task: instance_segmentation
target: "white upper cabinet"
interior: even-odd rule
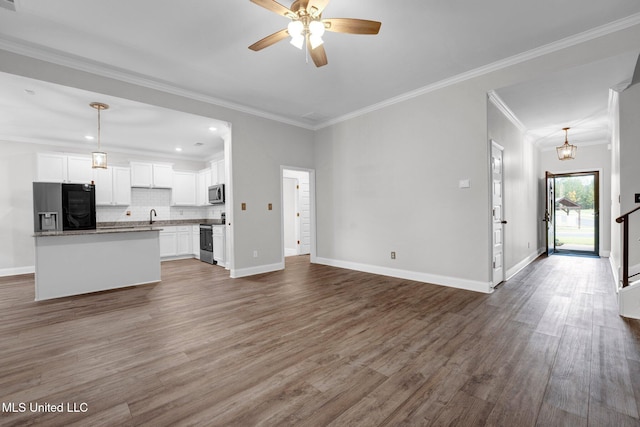
[[[36,182],[67,182],[68,175],[67,174],[67,156],[58,154],[38,153],[36,159]]]
[[[106,169],[95,169],[96,205],[122,205],[127,206],[131,204],[131,190],[130,169],[123,167],[109,167]]]
[[[79,183],[90,184],[94,178],[94,170],[91,166],[91,158],[87,156],[70,156],[62,154],[46,153],[38,153],[36,159],[36,181],[42,182]]]
[[[226,174],[225,161],[220,159],[217,163],[217,184],[224,184],[225,182]]]
[[[182,206],[195,206],[197,202],[197,173],[193,172],[185,172],[173,171],[173,182],[172,199],[173,205]]]
[[[208,205],[208,187],[213,185],[212,178],[212,173],[211,169],[206,169],[198,172],[197,192],[196,197],[196,204],[199,206],[203,206]]]
[[[140,162],[131,162],[131,186],[134,187],[157,188],[172,188],[173,178],[173,171],[171,165],[146,163]]]
[[[173,170],[171,165],[153,164],[153,186],[157,188],[172,188],[173,184]]]
[[[111,205],[113,200],[113,186],[112,182],[113,172],[113,168],[109,167],[106,169],[95,169],[95,191],[96,205]]]
[[[130,168],[120,167],[113,167],[113,205],[131,205],[131,181]]]
[[[83,183],[90,184],[94,179],[94,170],[92,167],[92,162],[90,157],[68,156],[67,159],[68,182],[75,183]]]

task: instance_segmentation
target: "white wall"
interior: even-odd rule
[[[443,87],[439,85],[422,91],[414,97],[317,131],[315,151],[316,159],[318,260],[324,263],[479,290],[487,289],[490,279],[488,137],[486,94],[490,90],[530,80],[548,73],[588,63],[637,48],[640,25],[477,76]],[[459,179],[470,179],[472,188],[462,190],[457,187]],[[510,202],[527,204],[531,197],[524,194]],[[390,251],[397,251],[397,260],[390,260]],[[522,152],[523,158],[534,154]],[[538,202],[530,209],[538,210]],[[512,258],[510,264],[519,262]]]
[[[640,155],[640,84],[635,84],[619,94],[620,126],[620,215],[624,214],[634,209],[640,205],[635,202],[634,197],[635,193],[640,193],[640,169],[639,165]],[[630,216],[629,263],[631,267],[640,264],[640,212],[636,212]]]
[[[599,252],[601,256],[608,257],[611,251],[611,207],[612,203],[611,190],[611,151],[606,140],[602,144],[578,146],[575,159],[563,161],[559,160],[555,149],[541,151],[539,177],[544,181],[545,171],[561,173],[600,171],[600,193]],[[559,139],[558,146],[563,144],[564,139]],[[545,209],[543,205],[541,212]]]
[[[227,211],[233,237],[235,262],[231,274],[241,275],[282,268],[280,198],[280,164],[313,169],[313,132],[308,130],[174,94],[112,79],[0,50],[0,71],[110,95],[225,121],[232,124],[232,144],[228,155],[232,155],[232,182],[234,206],[232,218]],[[9,231],[20,234],[20,240],[33,232],[29,229]],[[248,210],[243,212],[239,209],[242,202],[247,203]],[[271,202],[275,208],[269,212],[266,205]],[[254,250],[260,251],[257,259],[252,256]],[[27,181],[31,185],[31,173]],[[11,266],[15,263],[7,261]]]
[[[504,256],[505,274],[507,279],[517,272],[529,262],[537,257],[540,249],[538,207],[539,200],[538,175],[539,151],[525,136],[523,131],[511,121],[490,101],[488,107],[488,129],[489,137],[504,147],[503,158],[503,180],[504,184],[503,211],[503,218],[509,222],[504,226]]]

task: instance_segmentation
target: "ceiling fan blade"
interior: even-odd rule
[[[321,14],[329,2],[331,0],[309,0],[307,5],[306,8],[307,11],[315,16],[317,16]]]
[[[249,0],[252,2],[266,9],[276,13],[283,16],[290,16],[287,14],[292,14],[291,10],[275,1],[276,0]]]
[[[380,22],[367,20],[346,18],[331,18],[321,20],[325,25],[326,30],[329,31],[343,33],[373,35],[378,34],[381,24]]]
[[[288,32],[285,28],[264,38],[249,46],[249,50],[250,49],[254,51],[258,51],[270,46],[288,37]]]
[[[313,50],[309,41],[307,41],[307,49],[311,56],[314,63],[317,67],[321,67],[328,64],[326,53],[323,45],[318,46]]]

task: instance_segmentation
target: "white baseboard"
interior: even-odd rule
[[[0,277],[19,275],[35,273],[35,266],[26,266],[24,267],[8,268],[0,269]]]
[[[278,263],[267,265],[262,265],[253,267],[238,269],[234,269],[230,270],[230,278],[238,278],[250,276],[265,273],[283,270],[285,266],[284,267],[284,261]]]
[[[468,290],[485,293],[492,293],[491,283],[459,278],[406,270],[397,269],[366,264],[330,259],[319,257],[315,257],[313,262],[319,264],[359,271],[375,274],[392,277],[439,285]]]
[[[545,248],[539,248],[538,250],[533,252],[527,257],[505,272],[505,280],[509,280],[527,266],[545,252]]]

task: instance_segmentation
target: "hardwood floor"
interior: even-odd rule
[[[512,426],[640,426],[640,322],[619,317],[612,276],[606,259],[555,256],[538,260],[489,295],[309,264],[307,257],[288,258],[286,271],[232,280],[223,269],[190,259],[163,263],[161,284],[35,303],[32,274],[0,279],[0,425],[66,426],[189,425],[218,426],[330,426],[479,425]],[[31,412],[34,404],[64,405],[64,412]]]

